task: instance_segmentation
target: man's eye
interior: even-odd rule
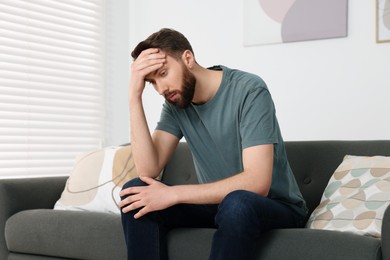
[[[161,70],[160,76],[164,77],[164,75],[165,77],[167,73],[164,69],[162,72]]]

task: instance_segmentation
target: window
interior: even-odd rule
[[[0,177],[9,176],[29,176],[66,175],[70,172],[76,155],[83,151],[101,147],[104,137],[104,118],[105,114],[104,103],[104,0],[89,1],[75,0],[1,0],[0,5]]]

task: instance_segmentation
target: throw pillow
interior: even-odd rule
[[[380,238],[383,215],[390,201],[390,157],[378,156],[368,157],[347,155],[332,176],[322,196],[321,202],[313,212],[307,224],[307,227],[315,229],[337,230]]]
[[[60,199],[55,204],[54,209],[69,210],[80,210],[102,212],[121,214],[118,204],[120,200],[119,192],[124,184],[131,179],[137,177],[135,166],[133,160],[130,144],[125,146],[112,146],[81,154],[77,157]]]

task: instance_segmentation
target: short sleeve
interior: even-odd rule
[[[170,105],[165,102],[163,105],[162,111],[161,112],[160,119],[157,125],[156,130],[160,130],[165,131],[174,135],[180,139],[184,136],[183,135],[179,125],[178,124],[177,120],[175,119],[174,112]]]
[[[269,91],[265,88],[258,87],[251,91],[247,96],[243,105],[240,122],[240,132],[242,140],[242,147],[245,148],[252,146],[263,144],[273,144],[278,143],[278,125],[275,113],[275,108]]]

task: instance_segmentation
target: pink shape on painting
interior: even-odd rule
[[[277,22],[281,24],[284,19],[284,18],[289,10],[296,0],[284,0],[280,1],[272,0],[258,0],[264,12],[271,18]]]
[[[347,21],[346,17],[347,11],[347,0],[298,0],[290,9],[282,23],[282,38],[283,42],[292,42],[297,41],[319,39],[339,37],[345,36],[347,31]]]

